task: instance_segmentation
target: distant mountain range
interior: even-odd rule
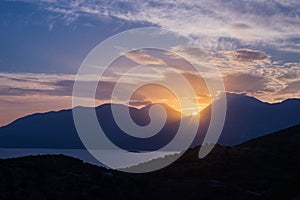
[[[252,97],[235,94],[227,94],[227,114],[224,128],[218,143],[227,146],[233,146],[257,137],[298,124],[300,124],[300,99],[289,99],[280,103],[272,104],[262,102]],[[67,148],[69,149],[84,148],[82,143],[77,134],[73,121],[72,110],[63,110],[56,112],[51,112],[40,114],[35,114],[19,119],[8,125],[0,128],[0,148]],[[95,108],[101,126],[109,139],[118,146],[127,150],[141,150],[150,151],[158,149],[162,147],[172,140],[175,135],[179,125],[180,114],[168,106],[164,105],[168,117],[165,125],[161,131],[156,135],[146,139],[137,138],[124,133],[115,123],[111,111],[111,104],[105,104]],[[192,146],[196,146],[202,143],[204,137],[210,120],[210,105],[200,113],[200,124],[197,136]],[[138,124],[143,126],[148,124],[150,120],[148,113],[150,105],[140,109],[130,107],[130,113],[134,121]],[[121,108],[125,105],[115,105]],[[80,108],[83,109],[95,109],[93,108]]]
[[[294,125],[300,124],[300,99],[288,99],[280,103],[276,103],[272,104],[263,102],[253,97],[237,94],[227,93],[227,109],[226,118],[223,130],[218,142],[218,144],[225,146],[231,146],[239,144],[254,138],[256,138],[272,132],[287,128]],[[195,142],[195,146],[200,143],[210,119],[210,111],[211,107],[209,106],[201,112],[200,116],[204,118],[200,124],[201,129],[199,131],[198,137]]]

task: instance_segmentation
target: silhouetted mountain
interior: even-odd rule
[[[0,148],[54,148],[63,149],[84,148],[84,147],[77,133],[73,120],[72,110],[63,110],[56,112],[50,112],[42,114],[35,114],[19,119],[5,127],[0,127]],[[117,125],[113,119],[111,108],[112,104],[104,104],[96,108],[96,113],[102,128],[110,140],[121,148],[128,150],[155,150],[167,144],[175,135],[179,124],[177,123],[180,118],[180,114],[165,104],[160,104],[165,108],[167,116],[167,120],[161,131],[152,137],[147,139],[143,139],[131,136],[123,132]],[[141,126],[147,125],[150,121],[148,113],[150,106],[139,109],[129,107],[130,113],[134,121]],[[118,109],[123,109],[128,107],[122,105],[113,105]],[[73,109],[95,109],[93,108],[89,108],[77,107]]]
[[[232,146],[263,135],[300,123],[300,99],[290,99],[281,103],[271,104],[262,102],[252,97],[235,94],[227,94],[227,114],[224,128],[221,136],[219,140],[219,144]],[[77,134],[73,121],[72,110],[63,110],[63,111],[32,115],[19,119],[5,127],[0,127],[0,148],[84,148]],[[124,149],[132,151],[140,151],[138,150],[149,151],[156,150],[164,146],[170,142],[175,135],[179,125],[180,114],[166,105],[161,105],[165,107],[168,117],[165,125],[159,133],[147,139],[143,139],[126,134],[117,126],[113,119],[111,109],[111,104],[105,104],[96,108],[96,112],[101,126],[109,139],[118,146]],[[210,119],[210,105],[200,113],[200,128],[197,136],[193,144],[195,146],[202,144]],[[148,113],[150,105],[140,109],[130,107],[130,112],[133,119],[139,125],[144,126],[151,122]],[[114,105],[121,109],[126,108],[124,105]],[[95,109],[93,108],[82,108],[78,107],[77,109]],[[220,103],[216,100],[215,104]],[[189,118],[184,119],[189,121]]]
[[[220,138],[219,139],[218,144],[225,146],[233,146],[254,138],[262,136],[268,133],[274,132],[300,123],[300,99],[289,99],[282,102],[273,104],[262,102],[255,98],[244,95],[242,95],[227,93],[227,110],[225,124]],[[209,106],[201,112],[202,119],[201,117],[200,127],[202,127],[199,131],[198,137],[194,143],[194,145],[202,144],[201,142],[208,126],[210,118],[210,113],[211,107]],[[216,104],[219,104],[217,100]]]
[[[217,145],[209,155],[203,159],[198,159],[199,147],[188,150],[179,160],[164,169],[150,173],[140,174],[129,174],[90,165],[79,160],[60,155],[56,156],[32,156],[14,159],[0,160],[0,199],[84,199],[212,199],[300,199],[299,183],[300,175],[299,171],[300,163],[299,151],[300,125],[247,142],[234,147],[223,147]],[[280,146],[279,151],[275,146]]]
[[[107,137],[115,144],[119,147],[126,150],[135,151],[154,151],[161,148],[170,142],[176,134],[179,125],[178,120],[181,114],[177,112],[165,104],[161,104],[165,109],[167,114],[167,118],[166,122],[164,126],[158,133],[153,136],[146,138],[134,137],[122,131],[118,126],[114,120],[111,110],[111,104],[105,104],[107,105],[100,106],[97,111],[99,122]],[[150,123],[149,111],[150,105],[140,109],[130,108],[131,116],[136,123],[142,126],[144,126]],[[159,115],[155,117],[160,117]]]
[[[63,110],[56,112],[51,112],[40,114],[34,114],[17,120],[7,126],[0,128],[0,144],[1,148],[83,148],[83,146],[80,139],[76,133],[76,131],[73,120],[72,111],[70,110]]]

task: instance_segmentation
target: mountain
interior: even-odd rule
[[[47,148],[70,149],[84,148],[84,147],[77,133],[73,120],[72,110],[63,110],[56,112],[51,112],[40,114],[34,114],[17,120],[7,126],[0,128],[0,148]],[[162,130],[152,137],[145,140],[125,134],[116,124],[113,118],[111,107],[114,106],[118,109],[123,109],[128,108],[123,105],[111,104],[104,104],[96,108],[89,108],[77,107],[73,109],[96,109],[96,113],[102,128],[111,141],[120,147],[126,150],[147,150],[149,151],[157,149],[169,142],[176,134],[178,123],[181,114],[166,105],[160,104],[165,108],[167,116],[167,120]],[[139,109],[129,107],[130,113],[134,121],[141,126],[147,125],[150,121],[148,113],[150,106]]]
[[[259,137],[272,132],[287,128],[300,123],[300,99],[288,99],[280,103],[276,103],[272,104],[263,102],[255,98],[240,94],[226,93],[227,101],[227,107],[226,118],[223,130],[218,142],[218,144],[225,146],[231,146],[239,144],[251,139]],[[203,128],[199,130],[198,136],[194,142],[194,146],[200,144],[202,140],[209,123],[211,106],[209,106],[201,112],[200,116],[203,116],[202,123],[201,121],[199,126]],[[217,100],[216,104],[219,104]]]
[[[224,147],[217,145],[207,157],[201,159],[197,157],[200,146],[190,149],[178,160],[166,168],[154,172],[141,174],[131,174],[107,169],[91,165],[80,160],[60,155],[31,156],[20,158],[0,160],[0,199],[81,199],[190,199],[300,199],[299,183],[300,175],[299,171],[300,163],[299,151],[300,125],[283,130],[255,139],[234,147]],[[277,146],[281,147],[278,151]]]
[[[241,95],[227,93],[227,114],[223,131],[218,143],[225,146],[232,146],[266,134],[272,132],[292,126],[300,123],[300,99],[289,99],[280,103],[272,104],[262,102],[252,97]],[[73,121],[72,110],[64,110],[56,112],[51,112],[40,114],[36,114],[21,118],[6,126],[0,128],[0,148],[56,148],[63,149],[84,148],[77,134]],[[156,150],[167,144],[172,140],[175,135],[179,125],[180,114],[168,106],[162,104],[166,111],[168,117],[165,125],[161,131],[156,135],[146,139],[137,138],[124,133],[116,124],[113,119],[111,109],[112,104],[105,104],[95,108],[96,112],[101,125],[108,138],[114,143],[125,150],[134,151],[151,151]],[[210,119],[210,105],[200,113],[200,121],[198,134],[193,144],[195,146],[202,144]],[[130,113],[134,121],[141,126],[147,125],[150,121],[148,113],[150,105],[140,109],[130,107]],[[127,108],[123,105],[114,105],[121,109]],[[74,108],[77,109],[95,109],[93,108]],[[220,103],[216,100],[215,104]],[[189,121],[189,118],[184,119]]]

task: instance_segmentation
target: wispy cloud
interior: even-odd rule
[[[7,124],[20,117],[37,112],[42,112],[72,108],[72,93],[75,77],[75,75],[53,74],[42,74],[20,73],[0,73],[0,126]],[[102,87],[97,91],[96,102],[98,105],[110,99],[111,92],[115,83],[109,81],[102,82]],[[89,88],[92,82],[87,82],[83,85],[88,88]]]
[[[136,51],[132,51],[124,55],[126,57],[138,64],[142,65],[153,64],[162,65],[166,65],[166,64],[163,60],[152,56],[146,53],[142,50],[138,50]]]
[[[272,61],[272,56],[262,51],[248,49],[244,49],[210,52],[204,55],[208,56],[204,60],[202,50],[194,47],[176,47],[173,51],[178,51],[181,55],[185,55],[193,63],[205,66],[206,60],[210,60],[219,70],[222,74],[227,91],[239,93],[246,93],[251,96],[254,96],[264,101],[273,102],[280,101],[289,98],[300,98],[300,89],[296,90],[296,87],[300,79],[300,63],[284,62]],[[203,74],[209,74],[208,72]],[[211,75],[213,78],[214,74]]]
[[[220,38],[228,38],[227,43],[235,42],[229,38],[235,38],[245,44],[256,42],[273,42],[279,39],[296,38],[300,36],[300,24],[299,15],[300,3],[296,0],[287,1],[283,0],[251,0],[247,1],[233,0],[232,1],[210,0],[199,1],[193,0],[186,1],[182,0],[166,1],[167,0],[135,1],[127,1],[123,0],[111,1],[102,1],[64,0],[50,1],[41,0],[32,2],[37,2],[44,8],[54,13],[68,23],[72,22],[82,15],[115,17],[130,21],[142,21],[147,22],[185,34],[192,36],[200,41],[202,45],[210,47],[219,47]]]

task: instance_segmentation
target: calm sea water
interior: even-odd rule
[[[32,155],[56,155],[61,154],[72,157],[77,158],[85,162],[104,167],[106,166],[104,165],[96,159],[85,149],[11,149],[7,148],[5,149],[0,149],[0,158],[4,159],[9,158],[14,158],[27,156]],[[165,152],[157,151],[159,152],[152,153],[148,155],[143,155],[143,157],[138,159],[136,158],[132,158],[130,159],[125,157],[124,159],[116,160],[114,162],[115,166],[117,166],[121,168],[130,166],[143,162],[149,161],[153,159],[176,153],[179,153],[177,152]],[[99,150],[99,153],[103,154],[106,157],[111,157],[113,158],[116,152],[117,151],[105,150]]]

